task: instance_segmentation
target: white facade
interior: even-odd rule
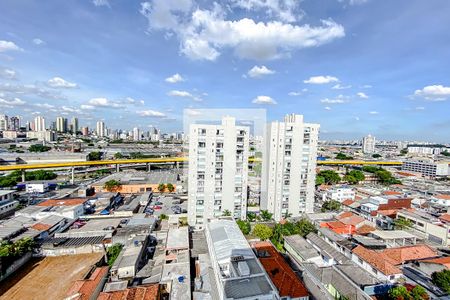
[[[47,192],[49,188],[49,184],[47,183],[27,183],[26,186],[26,192],[29,193],[42,193]]]
[[[34,131],[41,132],[46,130],[45,118],[41,116],[36,116],[34,120]]]
[[[56,130],[63,133],[67,132],[67,119],[63,117],[57,117],[56,122]]]
[[[323,195],[322,201],[328,201],[332,200],[342,202],[349,199],[354,200],[356,195],[355,191],[352,188],[348,187],[339,187],[335,188],[332,188],[326,191]]]
[[[277,222],[287,214],[291,214],[292,217],[296,217],[303,213],[313,212],[317,149],[318,137],[320,125],[316,124],[304,123],[302,115],[286,115],[284,122],[273,122],[268,124],[265,151],[263,158],[261,189],[261,208],[273,213],[274,218]]]
[[[72,131],[75,135],[78,132],[79,128],[79,123],[78,118],[74,117],[73,117],[71,121]]]
[[[133,127],[133,139],[134,141],[138,141],[141,140],[141,134],[139,128],[135,127],[134,129]]]
[[[99,137],[104,137],[106,132],[105,127],[105,123],[102,121],[98,121],[96,124],[96,135]]]
[[[3,131],[8,130],[9,126],[9,121],[8,116],[4,115],[0,115],[0,131]]]
[[[30,139],[34,138],[38,140],[39,141],[45,141],[49,142],[58,140],[57,139],[57,135],[56,132],[52,131],[28,131],[26,134],[27,138],[31,138]]]
[[[369,134],[369,135],[363,138],[362,143],[362,149],[363,153],[374,153],[375,151],[375,145],[376,141],[375,137],[374,137]]]
[[[413,146],[409,146],[407,147],[408,153],[412,154],[427,155],[437,155],[444,151],[445,150],[447,150],[447,148],[433,147],[427,147]]]
[[[221,125],[213,125],[191,124],[189,138],[188,205],[188,220],[190,225],[199,228],[203,228],[208,220],[221,216],[225,210],[230,211],[232,216],[243,220],[246,216],[247,205],[248,156],[249,146],[249,127],[236,126],[234,117],[223,117]]]
[[[402,166],[402,170],[420,173],[422,176],[427,177],[446,176],[450,175],[450,170],[448,162],[421,161],[407,161],[403,162]]]

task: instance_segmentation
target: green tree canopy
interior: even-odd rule
[[[253,212],[248,212],[247,215],[247,220],[250,222],[254,222],[256,218],[256,214]]]
[[[107,253],[107,260],[108,264],[110,267],[112,266],[119,255],[123,247],[121,244],[115,243],[117,244],[115,244],[108,248]]]
[[[273,230],[268,226],[264,224],[256,224],[253,229],[253,235],[257,236],[259,239],[263,241],[267,240],[271,238],[273,234]]]
[[[341,152],[340,152],[336,155],[336,159],[341,160],[352,160],[353,158],[354,157],[348,156],[345,154]]]
[[[101,160],[102,154],[102,152],[96,151],[92,152],[90,152],[88,156],[88,160],[90,161],[94,161]]]
[[[351,184],[357,184],[361,181],[365,181],[365,177],[364,173],[358,170],[352,170],[344,176],[343,180],[346,181]]]
[[[222,214],[222,216],[231,216],[231,211],[227,209],[225,209]]]
[[[271,221],[273,216],[274,215],[267,210],[261,210],[260,213],[261,217],[263,221]]]
[[[329,200],[331,201],[325,201],[322,205],[321,210],[322,212],[333,211],[337,211],[340,209],[341,205],[342,204],[338,201],[334,200]]]
[[[168,191],[172,193],[175,189],[174,185],[172,183],[168,183],[166,186]]]
[[[251,231],[251,227],[250,222],[241,220],[237,220],[236,222],[238,225],[240,229],[244,235],[248,235]]]
[[[324,178],[324,183],[329,184],[335,184],[340,182],[341,180],[341,179],[338,173],[332,170],[323,170],[319,172],[318,175],[319,176]]]
[[[434,272],[431,277],[434,284],[442,290],[447,293],[450,293],[450,270],[449,270],[446,269],[439,272]]]
[[[166,185],[162,183],[161,182],[158,186],[158,188],[157,188],[159,192],[163,193],[165,191],[166,187]]]
[[[105,189],[110,192],[115,192],[119,190],[122,186],[120,182],[116,180],[112,179],[107,181],[106,181],[104,185],[104,189]]]
[[[376,153],[372,155],[372,158],[380,158],[383,156],[377,153]]]
[[[43,144],[35,144],[31,145],[28,149],[30,152],[46,152],[50,150],[51,148],[52,147],[41,145]]]
[[[122,159],[124,157],[122,153],[118,152],[117,151],[114,155],[114,158],[117,159]]]
[[[325,178],[322,176],[318,176],[320,175],[316,176],[315,184],[316,186],[321,185],[325,183]]]

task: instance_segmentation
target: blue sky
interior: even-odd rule
[[[266,108],[268,120],[281,119],[285,113],[302,113],[308,122],[321,123],[321,139],[356,139],[370,133],[382,139],[420,140],[448,142],[450,138],[450,17],[450,2],[445,0],[400,0],[394,1],[358,0],[229,0],[220,2],[184,0],[123,1],[118,0],[52,1],[2,0],[0,7],[0,113],[23,115],[25,122],[40,113],[50,121],[61,115],[68,117],[79,116],[81,125],[93,126],[97,120],[104,119],[108,127],[128,129],[137,126],[146,130],[151,124],[167,131],[181,130],[184,108]]]

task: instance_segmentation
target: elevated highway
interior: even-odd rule
[[[25,164],[4,165],[0,165],[0,171],[27,170],[52,168],[83,167],[93,166],[110,165],[151,164],[183,163],[188,161],[188,157],[171,157],[169,158],[159,158],[137,159],[102,160],[98,161],[85,161],[63,162],[47,163]],[[351,160],[326,160],[324,161],[320,160],[316,163],[319,165],[373,165],[396,166],[402,165],[402,161],[373,161]],[[261,161],[259,158],[250,158],[249,162],[256,162]]]

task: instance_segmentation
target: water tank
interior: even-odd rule
[[[245,261],[241,261],[239,262],[238,263],[238,269],[241,276],[249,276],[250,274],[250,270],[248,265]]]

